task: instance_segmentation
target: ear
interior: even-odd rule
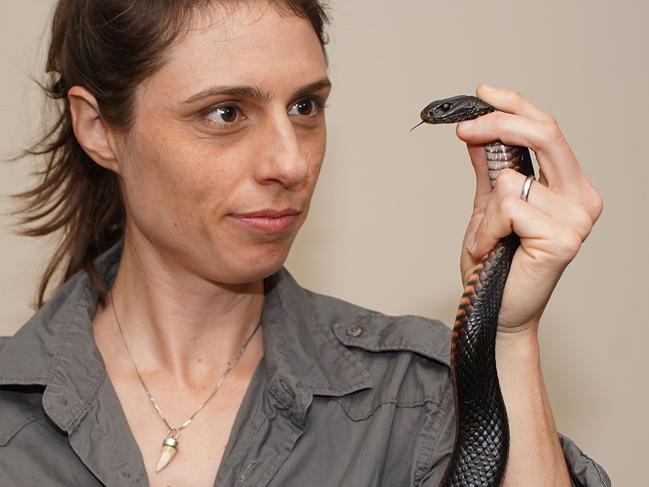
[[[113,134],[101,117],[96,99],[86,88],[79,86],[73,86],[68,92],[68,98],[72,119],[72,127],[77,140],[86,153],[98,164],[119,174],[119,165],[116,155]]]

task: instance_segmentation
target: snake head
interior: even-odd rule
[[[451,123],[455,123],[475,118],[482,115],[495,111],[494,107],[474,96],[464,95],[461,95],[435,101],[430,103],[422,110],[420,115],[423,122],[432,124]]]

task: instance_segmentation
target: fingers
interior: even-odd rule
[[[502,141],[505,145],[528,147],[535,151],[540,166],[543,170],[545,177],[550,184],[560,188],[569,188],[582,178],[582,172],[580,167],[558,126],[548,123],[518,115],[502,112],[495,112],[472,120],[458,123],[457,132],[458,136],[467,143],[472,145],[485,144],[498,140]]]
[[[530,322],[530,317],[540,316],[554,287],[565,267],[576,255],[602,210],[601,198],[584,175],[578,162],[554,119],[516,92],[479,86],[477,92],[479,97],[496,107],[497,111],[470,121],[460,123],[456,129],[459,137],[466,142],[476,176],[476,192],[474,208],[465,236],[467,244],[461,255],[461,270],[464,280],[475,268],[476,264],[506,236],[516,232],[521,241],[512,263],[499,316],[499,325],[512,326]],[[521,200],[521,192],[526,176],[510,169],[501,171],[493,189],[489,180],[487,158],[482,146],[498,140],[507,145],[528,147],[535,151],[540,166],[539,180],[532,183],[527,201]]]
[[[553,118],[548,114],[543,111],[516,91],[504,88],[496,88],[483,84],[477,86],[476,93],[477,97],[490,104],[500,111],[519,115],[544,122],[552,122]]]
[[[532,243],[528,242],[528,248],[554,253],[563,263],[573,259],[582,242],[588,237],[594,223],[590,215],[580,205],[567,201],[538,182],[533,182],[526,202],[519,197],[526,177],[508,168],[500,174],[492,195],[486,204],[482,218],[468,242],[467,248],[474,258],[480,258],[488,253],[500,239],[508,235],[513,231],[522,239],[531,239]]]
[[[565,139],[555,119],[513,90],[493,88],[482,85],[476,90],[478,97],[497,107],[497,111],[457,125],[457,135],[466,142],[476,176],[476,191],[474,205],[474,219],[480,222],[473,233],[477,243],[473,255],[485,255],[499,239],[509,234],[517,225],[526,229],[530,222],[514,221],[513,216],[531,212],[536,221],[556,222],[558,228],[567,227],[581,243],[586,238],[602,211],[602,201],[600,196],[585,176],[574,154]],[[493,195],[488,174],[486,155],[483,148],[484,144],[498,140],[507,145],[528,147],[535,151],[540,168],[538,181],[533,183],[527,204],[520,199],[520,194],[525,177],[510,170],[500,174]]]
[[[539,183],[545,186],[569,200],[584,207],[590,216],[593,222],[597,220],[603,209],[601,197],[586,177],[554,118],[542,111],[515,91],[504,89],[489,88],[481,85],[476,92],[501,110],[458,125],[456,130],[459,137],[467,143],[478,181],[476,192],[476,201],[484,204],[488,187],[483,176],[486,157],[478,152],[477,146],[498,140],[508,145],[528,147],[535,151],[540,168]]]
[[[517,145],[531,148],[536,154],[539,164],[543,170],[546,183],[560,190],[564,188],[568,191],[584,179],[582,170],[555,119],[514,90],[479,85],[476,91],[477,96],[493,105],[498,111],[470,121],[460,123],[457,128],[457,135],[468,144],[477,145],[499,140],[508,145]]]

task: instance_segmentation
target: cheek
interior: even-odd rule
[[[315,184],[317,180],[323,163],[326,146],[326,133],[324,127],[316,133],[304,138],[300,143],[300,149],[306,160],[308,161],[310,169],[309,175],[309,179],[312,184]]]
[[[136,134],[137,143],[132,144],[124,156],[123,178],[129,214],[140,227],[146,227],[152,231],[192,226],[208,200],[213,203],[226,196],[219,194],[232,183],[231,178],[206,162],[211,159],[198,151],[196,147],[180,141],[174,142],[173,136],[161,139],[143,134]]]
[[[322,150],[318,153],[313,155],[313,159],[311,159],[311,165],[310,176],[309,178],[312,185],[315,186],[319,177],[320,172],[322,167],[324,154]]]

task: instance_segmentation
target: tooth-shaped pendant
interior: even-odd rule
[[[178,440],[173,436],[169,436],[163,441],[162,452],[158,464],[156,468],[156,472],[160,471],[166,466],[170,463],[176,453],[178,444]]]

